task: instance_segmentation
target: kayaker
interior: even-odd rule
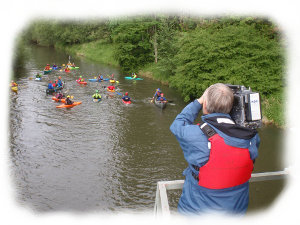
[[[50,64],[47,64],[44,70],[47,70],[45,71],[50,70]]]
[[[234,100],[233,92],[228,86],[219,83],[209,86],[201,97],[188,104],[175,119],[170,128],[171,132],[175,135],[184,153],[184,157],[189,166],[183,172],[185,179],[181,196],[178,205],[178,211],[182,214],[189,216],[196,215],[198,216],[205,213],[221,213],[222,215],[231,214],[237,214],[242,215],[246,213],[248,207],[249,197],[249,181],[253,168],[254,161],[258,154],[258,150],[260,139],[256,130],[237,125],[230,117],[229,112],[231,111]],[[199,125],[193,124],[201,110],[203,112],[202,121]]]
[[[121,98],[125,101],[130,101],[130,97],[128,96],[128,92],[126,92],[124,96]]]
[[[63,83],[61,79],[61,76],[59,76],[57,81],[58,87],[62,87],[63,85]]]
[[[65,104],[68,105],[72,105],[73,103],[73,101],[71,100],[69,95],[68,95],[65,101]]]
[[[95,99],[101,99],[101,95],[99,94],[99,90],[95,90],[95,93],[92,97]]]
[[[65,71],[70,71],[70,69],[68,65],[65,69]]]
[[[53,64],[52,68],[55,69],[57,68],[57,65],[55,64]]]
[[[18,86],[18,84],[12,80],[10,86],[13,87]]]
[[[133,79],[137,78],[137,77],[136,73],[132,73],[132,77]]]
[[[155,93],[152,99],[152,103],[153,102],[155,98],[156,98],[156,99],[160,96],[161,92],[160,88],[157,88]]]
[[[100,74],[98,77],[98,81],[103,81],[103,76]]]
[[[38,72],[36,75],[36,78],[41,78],[42,77]]]
[[[161,93],[159,97],[156,99],[159,101],[166,101],[166,98],[165,98],[163,93]]]
[[[74,67],[76,67],[74,61],[71,66]]]
[[[81,75],[78,80],[78,82],[84,82],[84,80]]]
[[[114,85],[112,84],[106,88],[110,89],[108,90],[114,91],[115,89]]]
[[[64,97],[63,93],[60,92],[62,91],[59,91],[56,96],[57,99],[62,99]]]
[[[50,90],[54,89],[54,87],[51,80],[50,80],[48,84],[48,89]]]

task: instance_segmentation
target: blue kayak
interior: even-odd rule
[[[125,79],[132,80],[143,80],[143,78],[135,78],[129,77],[125,77]]]
[[[89,79],[90,82],[98,82],[107,81],[110,79],[108,78],[104,78],[103,80],[93,79]]]

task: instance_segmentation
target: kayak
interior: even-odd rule
[[[55,89],[46,89],[46,94],[51,94],[55,92]]]
[[[108,78],[104,78],[103,80],[93,79],[89,79],[90,82],[98,82],[107,81],[110,79]]]
[[[156,99],[155,98],[154,103],[155,105],[160,108],[163,109],[166,107],[167,103],[167,101],[159,101]]]
[[[19,91],[18,90],[18,87],[17,86],[13,86],[12,88],[11,86],[11,90],[15,92]]]
[[[115,92],[115,90],[111,90],[108,88],[107,87],[107,91],[111,92]]]
[[[143,78],[135,78],[129,77],[125,77],[125,79],[132,80],[143,80]]]
[[[94,97],[93,102],[100,102],[101,101],[101,97],[100,99],[95,99]]]
[[[41,81],[43,79],[41,78],[35,78],[36,81]]]
[[[55,97],[52,97],[52,101],[53,100],[57,102],[60,102],[65,103],[65,98],[59,99]]]
[[[123,103],[126,104],[131,104],[131,101],[129,100],[130,101],[126,101],[122,99]]]
[[[51,68],[53,70],[57,70],[59,68],[56,66]]]
[[[73,102],[73,104],[71,105],[61,104],[63,105],[56,106],[56,108],[71,108],[77,105],[79,105],[83,102],[79,101],[81,102]]]
[[[45,73],[43,74],[47,74],[51,72],[53,70],[49,69],[51,70],[46,70],[42,71]]]
[[[77,83],[86,85],[88,83],[84,81],[85,82],[82,82],[78,80],[76,80]]]
[[[71,67],[73,66],[69,67],[71,70],[75,69],[79,69],[79,67]]]

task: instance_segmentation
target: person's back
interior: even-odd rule
[[[166,98],[165,98],[163,93],[160,93],[160,94],[157,98],[158,101],[166,101]]]
[[[124,96],[121,98],[125,101],[130,101],[130,97],[128,96],[128,92],[126,92]]]
[[[111,85],[107,87],[109,88],[107,89],[111,90],[115,90],[115,87],[112,85]]]
[[[178,204],[178,211],[183,214],[199,214],[209,211],[222,212],[238,214],[243,214],[247,211],[249,196],[249,185],[248,181],[251,175],[253,164],[252,160],[258,156],[259,137],[256,131],[251,129],[236,125],[229,115],[233,102],[233,96],[230,89],[224,85],[216,84],[207,89],[202,97],[187,105],[177,117],[170,127],[171,131],[176,137],[183,151],[185,159],[188,163],[188,168],[184,171],[185,179],[183,191]],[[201,109],[203,109],[203,113],[202,120],[205,124],[196,125],[192,124]],[[212,127],[214,132],[205,132]],[[212,136],[206,136],[206,133],[213,134]]]
[[[48,85],[48,89],[54,89],[52,82],[50,81]]]
[[[70,96],[67,96],[66,101],[65,99],[65,104],[68,105],[72,105],[73,103],[73,101],[71,101]]]
[[[100,96],[98,89],[97,91],[96,89],[95,94],[94,93],[92,97],[95,99],[101,99],[101,94]]]

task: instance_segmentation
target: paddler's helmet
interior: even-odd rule
[[[57,78],[61,79],[61,76],[60,76]]]
[[[125,95],[128,96],[128,92],[126,92]]]
[[[82,76],[79,77],[82,78]]]
[[[100,92],[98,91],[100,90],[95,90],[96,93]]]
[[[52,82],[50,79],[49,83],[53,83]]]
[[[70,97],[68,94],[67,98],[71,98]]]
[[[50,66],[50,64],[47,64],[47,66]]]

